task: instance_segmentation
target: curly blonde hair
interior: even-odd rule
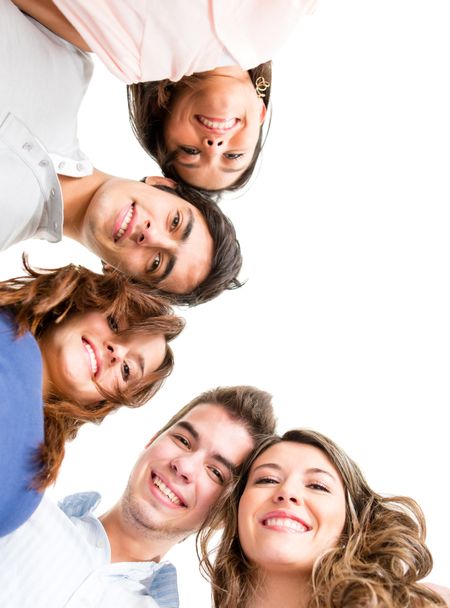
[[[167,343],[181,332],[185,322],[175,315],[168,303],[161,298],[149,295],[143,287],[129,281],[121,272],[111,272],[101,275],[79,266],[70,265],[54,270],[36,270],[32,269],[24,255],[23,259],[26,275],[0,282],[0,310],[8,311],[14,318],[17,336],[29,331],[39,340],[48,329],[75,314],[95,310],[114,318],[118,326],[127,328],[117,333],[124,335],[141,334],[163,334]],[[107,392],[98,387],[103,399],[89,405],[81,404],[58,395],[47,395],[44,404],[44,426],[45,442],[38,457],[39,471],[35,480],[36,487],[41,490],[54,482],[63,459],[65,450],[65,442],[74,438],[82,425],[87,422],[100,423],[106,415],[123,405],[138,407],[150,399],[157,391],[173,368],[173,353],[166,343],[165,357],[158,369],[127,391]]]
[[[425,544],[425,521],[421,509],[413,499],[399,496],[383,497],[370,488],[359,468],[334,442],[317,432],[303,429],[290,431],[281,436],[272,436],[262,441],[245,464],[240,478],[234,481],[211,511],[197,538],[197,550],[201,558],[202,570],[212,583],[213,604],[215,608],[249,608],[259,589],[258,567],[247,560],[238,539],[238,508],[252,464],[265,450],[281,442],[295,442],[314,446],[324,452],[341,476],[346,494],[346,519],[340,540],[335,547],[325,552],[314,564],[311,579],[311,596],[307,608],[399,608],[447,605],[436,593],[417,582],[431,572],[432,558]],[[219,546],[214,551],[210,550],[214,535],[223,526],[223,533]]]

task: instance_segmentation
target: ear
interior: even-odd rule
[[[264,122],[266,116],[267,108],[262,98],[259,98],[260,104],[261,104],[260,113],[260,124],[261,126]]]
[[[102,268],[103,272],[106,273],[111,272],[116,270],[114,267],[103,260],[101,260]]]
[[[142,181],[150,186],[165,186],[174,189],[177,187],[177,183],[173,180],[169,178],[160,176],[148,176]]]

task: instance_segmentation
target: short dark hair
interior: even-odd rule
[[[164,133],[164,127],[165,121],[170,111],[170,106],[173,95],[180,87],[194,86],[198,77],[195,73],[193,76],[183,77],[179,82],[173,82],[169,80],[152,81],[127,85],[128,104],[130,121],[134,134],[143,148],[160,166],[165,176],[181,183],[187,184],[178,174],[173,164],[176,154],[168,152],[165,142]],[[261,126],[259,136],[252,159],[247,167],[234,183],[222,189],[209,191],[220,195],[221,192],[238,190],[247,184],[252,175],[264,143],[263,126]],[[268,61],[247,71],[256,90],[256,81],[261,77],[271,85],[272,77],[272,63]],[[268,109],[270,100],[271,86],[264,91],[263,101]]]
[[[198,405],[207,404],[222,406],[234,421],[243,424],[256,444],[264,437],[275,432],[276,423],[272,403],[272,396],[268,393],[252,386],[243,385],[228,387],[219,387],[204,392],[192,400],[172,417],[167,423],[154,437],[158,437],[172,427]]]
[[[154,293],[163,296],[173,304],[193,306],[206,302],[216,297],[225,290],[229,290],[241,287],[242,283],[237,278],[242,266],[242,257],[240,247],[233,224],[217,205],[205,194],[191,187],[178,184],[175,189],[165,186],[154,186],[157,188],[182,198],[192,204],[201,214],[206,222],[208,230],[213,240],[214,246],[214,251],[210,270],[207,277],[189,293],[183,294],[175,294],[156,289]]]

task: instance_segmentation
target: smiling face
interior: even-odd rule
[[[141,183],[117,178],[107,180],[96,192],[90,202],[83,223],[81,239],[85,245],[109,264],[162,290],[173,293],[188,293],[197,287],[209,274],[213,253],[213,241],[203,216],[194,206],[178,196]]]
[[[173,426],[149,444],[141,455],[132,471],[122,503],[126,521],[142,532],[151,532],[153,538],[178,540],[198,529],[211,507],[223,490],[225,483],[230,480],[232,472],[245,458],[253,447],[253,442],[244,426],[230,417],[221,405],[201,404],[196,406]]]
[[[96,311],[76,314],[59,324],[54,324],[42,336],[38,342],[42,353],[45,379],[44,390],[46,386],[60,397],[87,405],[101,401],[105,398],[98,390],[97,383],[104,389],[111,393],[116,393],[118,388],[122,391],[131,390],[162,365],[166,351],[166,343],[163,334],[149,335],[118,335],[115,321],[104,314]]]
[[[265,118],[266,108],[262,99],[258,98],[248,73],[237,68],[219,68],[200,76],[191,87],[186,86],[174,96],[164,127],[166,146],[169,152],[176,152],[174,166],[177,172],[184,181],[194,186],[210,190],[222,189],[231,186],[247,168],[252,160],[262,124]]]
[[[285,571],[299,573],[310,576],[314,562],[326,549],[336,545],[343,530],[346,512],[345,492],[339,473],[324,453],[314,446],[292,442],[281,442],[269,448],[258,457],[251,468],[247,484],[240,500],[238,517],[239,537],[242,548],[248,559],[267,573]]]

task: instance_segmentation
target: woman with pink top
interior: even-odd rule
[[[246,184],[251,176],[263,144],[263,125],[270,98],[271,70],[270,59],[291,32],[300,16],[312,13],[317,0],[278,0],[274,2],[255,0],[228,0],[224,2],[216,0],[174,0],[162,3],[157,0],[96,0],[14,0],[16,5],[60,36],[84,50],[95,52],[113,74],[127,83],[130,117],[135,134],[143,147],[159,164],[166,176],[208,191],[236,190]]]

